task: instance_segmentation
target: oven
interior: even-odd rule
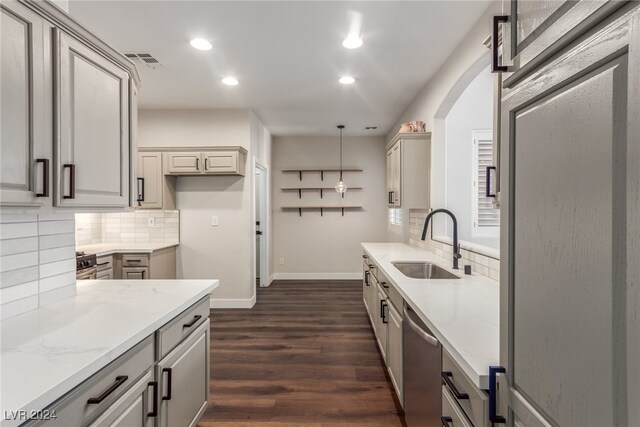
[[[76,280],[93,280],[97,278],[97,258],[95,254],[86,254],[83,252],[76,252]]]

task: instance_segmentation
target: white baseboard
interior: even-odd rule
[[[358,280],[362,279],[362,272],[356,273],[274,273],[272,276],[274,280]]]
[[[210,308],[219,308],[223,309],[228,308],[252,308],[256,303],[256,295],[254,294],[252,298],[248,299],[221,299],[213,298],[213,296],[210,297]]]

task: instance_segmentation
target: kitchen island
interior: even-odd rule
[[[207,280],[88,280],[77,283],[77,296],[1,321],[0,326],[2,334],[0,356],[2,426],[19,425],[25,421],[24,416],[49,408],[55,408],[59,400],[69,393],[73,394],[85,382],[90,382],[115,361],[144,342],[152,360],[143,366],[149,376],[162,381],[154,371],[156,361],[174,348],[178,349],[190,332],[201,328],[206,329],[206,343],[208,344],[208,306],[209,294],[218,287],[218,280]],[[207,364],[206,381],[208,386],[208,345],[205,354]],[[137,379],[130,377],[127,385],[122,387],[123,391]],[[112,401],[105,400],[105,404],[115,403],[115,393]],[[58,425],[54,419],[50,425]],[[108,385],[114,380],[110,376]],[[177,321],[180,325],[172,326]]]

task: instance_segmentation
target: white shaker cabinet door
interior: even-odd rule
[[[56,148],[57,152],[56,172],[57,176],[56,206],[68,207],[126,207],[130,205],[129,192],[131,187],[130,178],[130,125],[129,102],[130,80],[127,72],[85,45],[57,29],[55,35],[57,82],[58,89],[56,106],[58,131]]]
[[[50,65],[45,50],[51,46],[48,26],[42,18],[23,5],[17,2],[1,2],[0,7],[0,84],[1,89],[0,122],[0,206],[39,207],[51,204],[50,194],[52,147],[50,109],[46,106],[51,105],[51,80],[44,77],[50,76]]]
[[[640,128],[640,7],[615,17],[525,81],[503,98],[501,160],[509,165],[501,173],[503,200],[501,205],[502,237],[501,284],[501,361],[507,373],[501,377],[501,414],[509,425],[607,426],[640,425],[640,290]]]

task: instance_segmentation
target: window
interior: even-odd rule
[[[403,224],[403,216],[402,209],[398,208],[390,208],[389,211],[389,221],[391,225],[402,226]]]
[[[473,172],[472,176],[473,182],[473,235],[495,236],[499,235],[500,215],[500,210],[493,207],[493,198],[486,196],[486,167],[493,165],[493,135],[491,130],[477,130],[472,132],[473,144]]]

